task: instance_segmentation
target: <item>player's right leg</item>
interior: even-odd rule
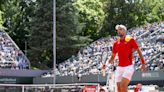
[[[125,68],[121,67],[118,66],[116,70],[116,77],[115,75],[117,86],[117,92],[121,92],[121,82],[124,69]]]

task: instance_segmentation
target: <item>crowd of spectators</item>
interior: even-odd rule
[[[113,37],[102,38],[92,43],[88,46],[83,48],[78,52],[77,56],[74,56],[74,55],[69,59],[64,62],[59,64],[58,67],[58,75],[62,76],[75,75],[79,75],[96,74],[100,74],[101,72],[101,65],[106,62],[109,58],[111,54],[112,48],[112,46],[114,42],[117,38],[117,36],[113,36]],[[147,25],[140,27],[129,29],[127,35],[131,35],[134,39],[135,38],[141,49],[146,62],[147,62],[146,67],[147,70],[163,70],[164,68],[164,61],[163,52],[164,52],[162,49],[164,46],[164,41],[158,41],[159,36],[162,35],[163,35],[164,29],[164,22],[160,22],[162,23],[158,23],[148,24]],[[138,58],[136,53],[134,53],[134,63],[136,67],[134,68],[138,71],[141,66],[140,63],[140,59]],[[115,61],[114,66],[118,66],[117,65],[118,58],[116,57]]]
[[[21,50],[19,50],[13,42],[11,38],[7,35],[7,33],[1,30],[0,31],[0,69],[28,69],[29,67],[29,63],[25,57],[25,56]]]

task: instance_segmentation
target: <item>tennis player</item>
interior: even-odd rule
[[[112,54],[108,62],[108,66],[112,65],[114,61],[116,55],[118,55],[118,59],[119,59],[117,68],[116,69],[116,76],[117,88],[117,92],[127,92],[127,88],[129,84],[134,73],[134,66],[132,62],[133,56],[133,52],[136,51],[139,55],[139,56],[141,63],[142,67],[141,65],[141,71],[144,71],[145,69],[145,62],[143,56],[139,47],[133,37],[129,36],[126,35],[127,28],[123,25],[116,25],[115,30],[116,28],[117,34],[118,32],[119,39],[117,39],[114,43],[112,50]],[[107,68],[106,67],[105,63],[102,68],[103,69]]]

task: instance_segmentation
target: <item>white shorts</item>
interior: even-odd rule
[[[132,77],[134,72],[134,66],[132,65],[128,65],[130,66],[122,67],[118,66],[116,70],[116,82],[121,82],[122,78],[126,78],[130,80],[131,80]]]

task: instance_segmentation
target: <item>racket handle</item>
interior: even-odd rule
[[[102,75],[104,78],[106,74],[106,70],[104,69],[102,69]]]

